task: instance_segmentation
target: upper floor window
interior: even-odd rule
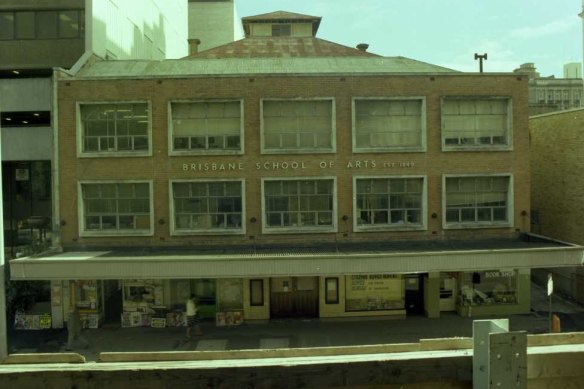
[[[231,180],[227,181],[211,181],[171,182],[173,215],[173,230],[174,234],[189,233],[243,233],[244,210],[243,205],[243,182],[239,180]]]
[[[508,150],[511,145],[511,102],[509,98],[501,98],[449,97],[442,100],[442,142],[443,150],[503,149]]]
[[[295,179],[280,180],[264,179],[263,184],[263,220],[264,232],[308,232],[312,231],[333,232],[336,228],[335,216],[336,210],[335,180],[331,178],[305,179]]]
[[[81,150],[83,154],[133,155],[149,153],[149,108],[147,103],[107,103],[89,104],[82,103],[79,107],[80,115],[81,139]]]
[[[272,36],[291,36],[291,24],[272,24]]]
[[[356,214],[354,218],[356,230],[389,229],[419,229],[424,228],[425,222],[425,181],[423,177],[364,177],[355,179],[355,210]]]
[[[152,233],[151,190],[149,182],[135,182],[129,183],[109,182],[97,183],[81,182],[80,187],[80,234],[85,236],[96,235],[147,235]]]
[[[445,227],[456,227],[460,228],[473,227],[507,226],[512,225],[512,192],[511,175],[498,175],[496,176],[448,176],[444,177],[445,194],[444,192]]]
[[[171,102],[171,109],[172,123],[171,138],[172,152],[178,154],[205,153],[216,153],[220,154],[233,153],[239,153],[243,152],[242,143],[243,134],[242,115],[242,106],[241,101],[206,101],[202,102]]]
[[[262,107],[263,116],[262,125],[262,152],[267,153],[299,153],[334,152],[334,126],[333,122],[334,114],[333,99],[313,99],[311,100],[262,100]]]
[[[18,11],[0,12],[0,40],[50,39],[80,38],[84,36],[84,32],[85,14],[83,10],[62,10],[40,11]]]
[[[354,100],[354,114],[353,151],[360,152],[415,151],[423,151],[425,147],[425,100],[421,98],[402,99],[370,98],[359,98]]]

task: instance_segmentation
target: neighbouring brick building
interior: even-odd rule
[[[532,181],[532,206],[534,217],[532,228],[534,232],[565,241],[573,242],[580,245],[584,244],[584,203],[582,199],[584,191],[584,179],[581,172],[584,167],[584,109],[575,109],[530,117]],[[573,268],[561,268],[543,269],[536,274],[544,282],[548,273],[553,273],[556,290],[584,303],[584,272],[581,266]]]
[[[83,310],[90,326],[111,320],[126,325],[180,325],[185,298],[193,291],[200,298],[203,314],[214,317],[218,325],[281,317],[334,317],[424,314],[438,318],[441,311],[456,311],[463,316],[530,312],[530,272],[532,268],[581,264],[582,248],[530,235],[530,186],[527,77],[522,75],[463,73],[401,57],[384,57],[367,52],[364,44],[355,49],[315,38],[321,18],[282,12],[243,18],[245,39],[178,60],[152,61],[90,61],[76,73],[58,72],[57,188],[55,213],[60,221],[60,241],[64,251],[12,262],[13,275],[22,279],[78,280],[76,296],[59,295],[62,306],[74,301]]]

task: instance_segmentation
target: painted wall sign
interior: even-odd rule
[[[203,173],[210,172],[235,171],[242,171],[248,169],[266,171],[297,171],[309,168],[331,169],[339,167],[349,170],[362,169],[360,170],[376,169],[411,168],[415,167],[415,163],[411,161],[392,161],[360,160],[352,160],[340,165],[335,160],[308,161],[298,160],[280,160],[276,161],[256,162],[248,166],[243,162],[216,162],[188,163],[182,164],[182,170],[187,171]]]

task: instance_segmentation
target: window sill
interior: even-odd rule
[[[262,228],[262,234],[301,234],[322,233],[337,233],[337,227],[318,228],[312,227],[314,228],[307,227],[303,228]]]
[[[246,230],[240,229],[227,230],[217,229],[202,229],[200,230],[175,230],[171,231],[171,236],[183,236],[204,235],[208,236],[211,235],[244,235]]]
[[[364,226],[354,226],[354,233],[367,233],[378,232],[399,231],[423,231],[428,229],[425,225],[390,225]]]
[[[509,145],[500,145],[494,146],[490,145],[468,146],[448,146],[442,145],[442,152],[463,152],[486,151],[513,151],[513,147]]]
[[[176,150],[170,151],[169,156],[193,156],[214,155],[243,155],[245,151],[241,150],[236,150],[214,149],[204,149],[199,150]]]
[[[508,222],[503,222],[499,223],[468,223],[446,224],[443,225],[443,229],[475,229],[498,228],[509,228],[514,227]]]
[[[262,155],[268,155],[273,154],[271,155],[293,154],[333,154],[337,151],[333,149],[287,149],[281,148],[283,149],[262,149],[261,152]]]
[[[90,153],[82,152],[77,155],[78,158],[107,158],[130,157],[152,157],[152,153],[149,149],[148,151],[130,152],[126,151],[120,152],[98,152]]]
[[[137,231],[131,230],[117,230],[115,231],[84,231],[80,232],[79,236],[82,237],[122,237],[143,236],[153,236],[154,232],[153,230],[141,230]]]
[[[421,153],[427,151],[426,147],[387,147],[383,148],[355,148],[351,151],[356,154],[373,153]]]

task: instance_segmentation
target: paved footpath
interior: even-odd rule
[[[363,318],[347,319],[272,320],[259,323],[248,323],[235,327],[217,327],[211,322],[202,322],[204,335],[185,341],[185,328],[103,328],[82,331],[82,335],[88,342],[88,347],[77,347],[73,351],[81,353],[89,360],[95,360],[100,352],[186,351],[198,350],[203,351],[222,350],[296,348],[417,342],[421,339],[451,337],[472,337],[472,322],[476,319],[488,319],[484,317],[476,318],[460,317],[454,313],[443,313],[440,318],[434,319],[418,316],[396,319]],[[46,352],[64,352],[67,338],[67,330],[46,330],[42,331],[11,331],[9,335],[9,353]],[[525,330],[531,333],[543,333],[548,331],[548,298],[544,290],[533,283],[532,290],[532,310],[530,314],[508,316],[511,330]],[[553,309],[561,318],[562,332],[584,331],[584,307],[554,296]]]

